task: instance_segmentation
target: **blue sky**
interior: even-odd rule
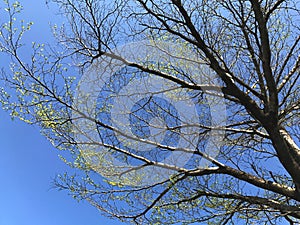
[[[80,225],[84,224],[93,225],[101,225],[105,224],[114,225],[121,225],[121,222],[110,220],[102,216],[97,209],[84,202],[77,202],[65,192],[60,192],[55,189],[51,189],[51,183],[56,174],[68,171],[73,172],[58,157],[59,153],[39,132],[38,127],[31,126],[17,120],[12,122],[7,112],[0,110],[0,174],[1,183],[0,188],[0,225]],[[44,0],[38,1],[20,1],[25,8],[20,17],[26,21],[33,21],[34,25],[31,31],[25,35],[23,41],[29,44],[33,41],[42,42],[48,42],[50,35],[49,22],[54,23],[60,20],[46,6]],[[0,55],[0,64],[7,62],[7,57]]]
[[[0,160],[0,178],[1,182],[0,189],[0,225],[80,225],[84,224],[93,225],[100,225],[104,224],[117,225],[122,224],[121,222],[109,220],[101,215],[94,207],[84,202],[78,202],[64,192],[51,189],[51,183],[56,174],[66,171],[72,172],[58,157],[59,152],[51,146],[49,142],[42,136],[41,136],[37,127],[31,126],[17,120],[11,121],[7,114],[0,110],[0,138],[1,144],[0,151],[1,155]]]
[[[51,189],[51,183],[56,174],[67,172],[74,172],[58,158],[59,153],[39,132],[38,127],[34,127],[17,120],[12,121],[7,113],[0,110],[0,181],[0,225],[81,225],[85,224],[90,225],[120,225],[125,224],[118,221],[109,220],[101,215],[98,210],[87,203],[83,202],[77,202],[65,192],[60,192],[55,189]],[[30,45],[32,41],[43,42],[48,42],[50,40],[50,33],[49,22],[53,23],[60,22],[62,19],[54,15],[52,4],[49,10],[46,6],[44,0],[36,0],[28,1],[22,0],[21,3],[24,7],[24,11],[20,17],[26,21],[33,21],[34,24],[31,31],[25,35],[23,41]],[[0,64],[7,62],[7,57],[0,54]]]

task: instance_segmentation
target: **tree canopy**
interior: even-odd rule
[[[88,201],[106,215],[122,220],[138,224],[191,224],[197,222],[205,224],[224,224],[251,223],[274,224],[284,221],[294,224],[300,223],[300,103],[299,92],[300,60],[300,3],[296,0],[235,0],[231,1],[151,0],[51,0],[49,4],[57,4],[60,13],[66,19],[63,26],[52,26],[55,42],[48,45],[33,43],[31,47],[22,44],[22,37],[33,24],[17,19],[22,9],[21,3],[4,0],[6,16],[0,19],[0,50],[11,57],[10,70],[3,69],[1,75],[1,104],[13,116],[40,127],[41,131],[58,149],[68,152],[72,157],[61,158],[69,165],[84,172],[84,176],[64,174],[55,179],[56,187],[70,192],[76,199]]]

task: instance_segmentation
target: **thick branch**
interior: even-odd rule
[[[269,93],[269,103],[268,110],[271,115],[270,119],[276,123],[277,123],[278,119],[278,100],[276,84],[275,79],[274,79],[271,67],[271,52],[269,38],[269,33],[267,27],[267,23],[258,0],[251,0],[252,5],[255,15],[256,20],[258,24],[260,34],[261,46],[261,51],[262,63],[264,75],[268,89]]]

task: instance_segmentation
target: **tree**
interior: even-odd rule
[[[296,225],[300,218],[300,167],[299,128],[300,102],[299,95],[300,39],[299,20],[300,6],[297,1],[285,0],[184,1],[180,0],[163,1],[145,0],[126,1],[84,0],[53,0],[66,18],[67,25],[53,28],[58,46],[46,46],[33,44],[30,62],[21,57],[22,49],[21,36],[33,24],[19,25],[14,19],[21,7],[19,3],[11,4],[5,0],[9,22],[2,24],[0,50],[12,57],[11,71],[2,71],[3,86],[11,89],[2,91],[2,104],[13,116],[40,127],[42,131],[57,148],[69,151],[74,158],[65,161],[70,165],[85,172],[85,177],[62,175],[54,182],[58,188],[69,190],[75,198],[88,201],[106,215],[138,224],[173,224],[179,222],[186,224],[197,222],[212,224],[260,223],[275,224],[282,220]],[[17,95],[10,96],[11,90],[16,90]],[[138,80],[131,88],[122,89]],[[224,105],[226,105],[226,123],[224,119]]]

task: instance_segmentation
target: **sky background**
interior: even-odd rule
[[[121,225],[125,223],[108,219],[100,214],[98,210],[87,203],[83,202],[77,202],[70,196],[66,192],[51,188],[51,182],[56,175],[66,172],[74,173],[74,171],[61,161],[58,156],[60,154],[40,133],[38,127],[28,125],[16,119],[12,121],[8,113],[0,110],[0,206],[0,225],[107,225]],[[34,22],[32,30],[25,35],[23,41],[30,46],[33,40],[40,43],[51,42],[50,22],[53,24],[57,23],[61,24],[62,18],[54,15],[55,8],[52,4],[48,9],[44,0],[21,0],[24,10],[19,18]],[[8,62],[8,57],[0,54],[0,67]],[[0,7],[4,4],[0,1]],[[1,14],[4,10],[0,8]]]
[[[0,225],[98,225],[108,224],[109,225],[118,225],[125,224],[118,221],[114,221],[101,216],[98,210],[87,203],[83,202],[77,202],[70,196],[66,192],[51,188],[51,183],[54,177],[58,174],[67,171],[74,172],[58,158],[59,153],[39,132],[38,127],[31,126],[15,119],[13,122],[8,113],[0,110],[0,181]],[[54,7],[47,8],[44,0],[32,0],[28,1],[20,1],[25,8],[19,18],[35,22],[31,31],[25,35],[23,41],[30,46],[32,41],[41,42],[49,42],[51,33],[50,30],[49,22],[53,23],[60,22],[61,18],[54,15]],[[0,54],[0,68],[8,62],[8,57]],[[4,6],[1,0],[0,7]]]

